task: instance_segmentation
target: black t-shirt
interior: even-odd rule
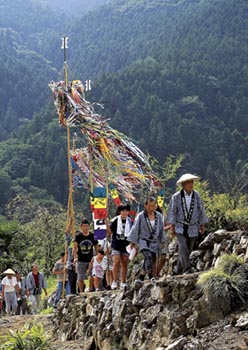
[[[130,243],[124,233],[125,232],[125,228],[126,220],[122,220],[123,228],[123,233],[121,234],[117,234],[117,228],[118,218],[114,219],[115,220],[111,222],[110,227],[110,228],[112,232],[112,238],[111,245],[112,249],[122,252],[126,252],[127,254],[126,248]]]
[[[78,232],[75,236],[75,242],[79,243],[78,244],[78,252],[77,250],[78,257],[78,261],[83,262],[90,262],[93,256],[93,247],[98,244],[98,241],[94,239],[94,234],[90,233],[89,234],[88,236],[83,235],[81,232]]]

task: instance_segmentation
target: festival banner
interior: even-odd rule
[[[158,186],[158,182],[151,168],[148,157],[134,144],[130,138],[111,127],[106,119],[100,114],[96,113],[94,105],[85,99],[84,88],[82,82],[77,80],[67,82],[63,81],[56,82],[52,81],[49,85],[53,93],[54,102],[59,116],[59,122],[66,127],[76,129],[77,133],[77,137],[83,147],[78,149],[71,150],[71,154],[78,167],[77,174],[81,176],[80,186],[86,188],[91,180],[98,187],[107,187],[109,182],[113,183],[118,193],[130,201],[137,201],[138,193],[140,188],[154,192]],[[110,170],[111,181],[105,171],[101,171],[104,167]],[[75,183],[80,179],[77,177]],[[118,201],[117,196],[114,200]],[[95,165],[92,168],[91,164]],[[104,166],[97,166],[100,164]]]
[[[109,186],[110,193],[113,199],[116,206],[119,206],[121,204],[121,200],[115,187],[112,183]]]
[[[164,202],[165,190],[163,189],[161,189],[158,194],[157,199],[158,207],[159,205],[160,209],[162,209],[164,204]]]
[[[93,192],[94,202],[93,216],[94,228],[94,236],[96,240],[101,240],[106,237],[106,231],[107,227],[106,226],[105,221],[107,217],[107,189],[103,187],[96,187],[98,188],[94,188]]]

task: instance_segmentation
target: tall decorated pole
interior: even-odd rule
[[[86,81],[86,90],[80,80],[68,81],[68,71],[66,54],[68,37],[62,37],[62,47],[64,51],[64,81],[55,82],[51,81],[49,86],[53,93],[53,97],[59,119],[60,124],[67,128],[68,158],[69,187],[68,210],[68,220],[71,225],[71,230],[74,236],[74,214],[72,188],[77,187],[83,188],[91,191],[91,207],[94,208],[94,223],[96,227],[95,233],[104,234],[104,220],[107,214],[107,202],[108,194],[106,188],[108,187],[116,205],[121,202],[119,195],[131,202],[138,200],[140,189],[143,188],[144,192],[149,191],[154,193],[157,187],[162,188],[160,184],[151,168],[148,157],[125,135],[114,129],[109,125],[108,120],[96,112],[94,106],[100,104],[93,104],[85,99],[85,91],[91,90],[91,80]],[[80,141],[85,146],[75,149],[70,147],[70,127],[76,130]]]
[[[68,170],[69,190],[68,201],[67,220],[71,225],[71,229],[73,237],[75,235],[74,214],[73,192],[72,183],[72,176],[71,155],[70,157],[71,144],[70,129],[67,125],[67,150]],[[68,72],[67,57],[68,41],[68,37],[64,36],[63,38],[62,36],[62,44],[61,48],[63,49],[64,53],[64,75],[65,89],[68,90]]]
[[[68,173],[69,191],[68,196],[67,217],[67,226],[70,225],[71,231],[73,238],[75,235],[74,210],[73,196],[72,179],[72,169],[70,152],[71,146],[70,128],[67,124],[67,153],[68,169]],[[68,41],[68,37],[64,36],[63,38],[62,36],[62,44],[61,48],[63,49],[64,53],[64,63],[63,67],[64,75],[65,90],[68,91],[68,72],[67,57]],[[66,276],[67,272],[65,271],[64,273],[63,280],[62,297],[64,297],[65,286],[66,280]],[[67,261],[68,246],[66,242],[65,245],[65,261]]]
[[[63,67],[64,71],[64,79],[66,87],[68,86],[68,72],[67,57],[68,41],[69,38],[64,36],[63,38],[62,36],[62,44],[61,48],[63,49],[64,53],[64,63]]]

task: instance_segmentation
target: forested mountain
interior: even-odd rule
[[[89,21],[82,23],[80,35],[85,54],[75,62],[78,71],[90,73],[94,76],[98,71],[116,72],[111,75],[104,75],[93,90],[95,100],[105,102],[108,114],[112,115],[113,127],[121,127],[123,131],[137,140],[142,148],[157,156],[161,162],[168,154],[185,154],[185,170],[199,172],[203,177],[208,178],[215,189],[219,188],[219,173],[225,175],[233,171],[240,171],[240,159],[244,165],[247,161],[247,138],[248,126],[247,103],[247,91],[248,70],[247,61],[248,47],[246,39],[248,28],[247,16],[248,6],[247,2],[226,0],[212,1],[131,1],[117,1],[105,7]],[[80,57],[75,47],[72,52]],[[79,26],[77,22],[72,29]]]
[[[53,1],[45,0],[36,0],[36,2],[38,2],[51,8],[57,12],[62,12],[71,15],[79,17],[82,16],[88,12],[93,10],[102,5],[110,1],[111,0],[69,0],[71,1],[63,0],[51,0]]]
[[[12,2],[0,2],[0,75],[1,79],[0,88],[1,98],[2,102],[0,106],[0,140],[10,137],[10,133],[28,120],[32,119],[35,112],[39,111],[49,100],[49,91],[47,87],[47,81],[58,78],[58,72],[50,58],[58,47],[59,32],[63,17],[57,16],[46,8],[37,5],[30,0],[22,1],[16,0]]]
[[[33,117],[34,112],[42,108],[48,102],[49,90],[44,88],[47,86],[47,78],[49,74],[54,80],[57,76],[57,70],[52,67],[51,63],[43,57],[35,52],[27,49],[22,44],[22,39],[20,34],[9,29],[5,30],[0,30],[0,75],[1,79],[0,90],[1,101],[0,108],[0,140],[8,138],[13,130],[17,129],[19,125],[24,124]]]
[[[58,126],[51,95],[47,86],[48,82],[53,79],[62,80],[63,53],[60,49],[60,37],[65,34],[70,37],[68,53],[69,75],[71,79],[93,79],[93,90],[86,98],[105,104],[105,115],[112,118],[112,126],[132,137],[140,147],[163,162],[167,155],[185,154],[182,171],[195,172],[209,180],[212,189],[228,191],[239,178],[246,170],[248,146],[247,84],[248,78],[248,45],[247,41],[248,23],[248,3],[242,0],[153,0],[112,0],[83,17],[76,20],[62,14],[64,2],[60,1],[61,11],[47,10],[43,3],[27,0],[0,3],[1,62],[0,69],[1,82],[0,86],[2,101],[0,108],[0,139],[7,139],[13,129],[16,134],[0,144],[0,186],[5,189],[0,198],[2,206],[13,196],[23,191],[30,191],[42,196],[53,195],[57,201],[66,203],[67,191],[65,131]],[[247,186],[242,185],[242,191],[247,191]],[[27,124],[27,119],[34,119]],[[238,176],[229,177],[233,173]],[[15,130],[21,124],[21,129]]]

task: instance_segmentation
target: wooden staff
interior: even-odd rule
[[[74,211],[73,195],[72,180],[72,175],[71,154],[70,156],[71,144],[70,129],[67,125],[67,152],[68,170],[69,192],[68,196],[67,217],[67,228],[70,224],[72,235],[73,238],[75,235]],[[63,38],[62,36],[62,47],[61,47],[64,51],[64,65],[63,67],[64,73],[65,89],[69,88],[68,87],[68,74],[67,55],[68,41],[68,37],[64,36]],[[64,295],[66,279],[67,272],[66,269],[66,264],[68,253],[68,246],[66,241],[65,243],[65,266],[63,278],[62,294],[62,298],[64,298]]]

